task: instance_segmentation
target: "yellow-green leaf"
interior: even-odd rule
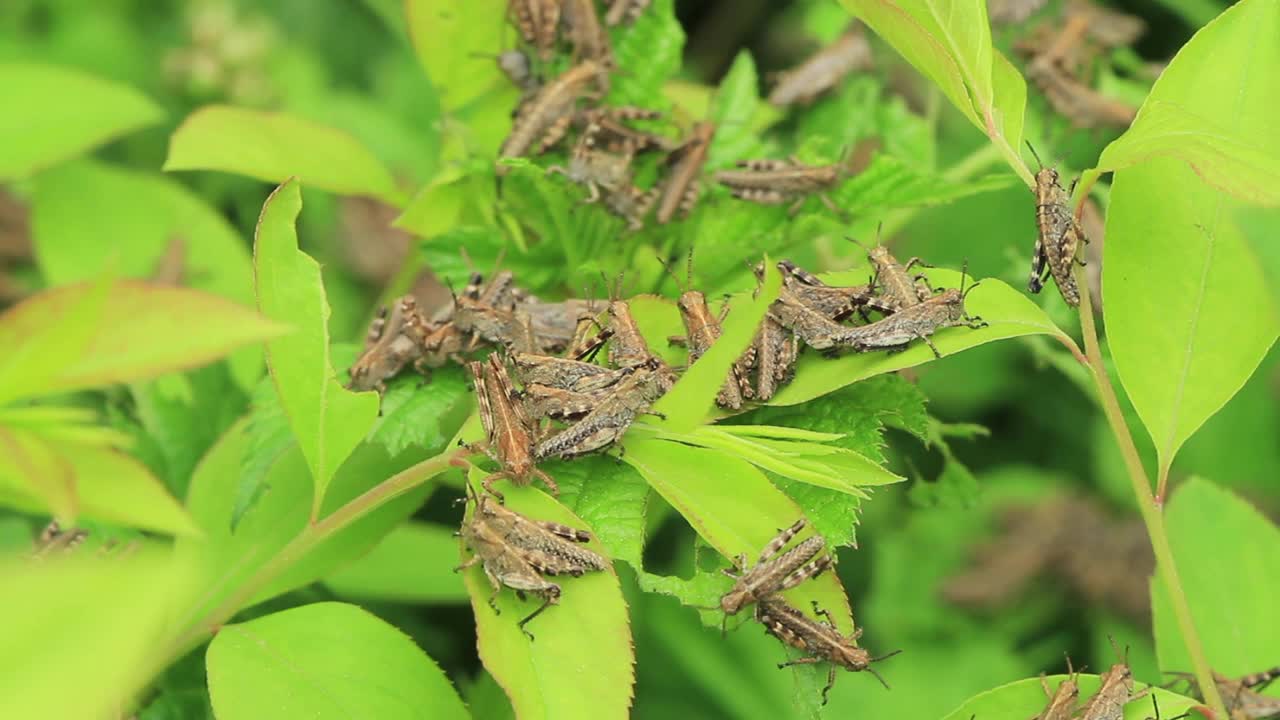
[[[35,63],[0,63],[0,138],[6,138],[0,145],[0,182],[22,178],[75,156],[122,135],[159,122],[165,114],[156,104],[134,89],[73,70]]]
[[[244,175],[265,181],[279,183],[296,176],[309,186],[340,194],[376,197],[394,205],[403,205],[404,197],[387,168],[364,146],[344,132],[289,114],[215,105],[200,109],[188,117],[173,134],[164,168],[168,171],[183,170],[216,170]]]
[[[290,180],[281,185],[265,203],[256,233],[255,264],[259,308],[268,318],[297,327],[297,332],[267,343],[268,365],[283,407],[309,467],[315,484],[314,508],[318,509],[333,474],[366,435],[377,417],[379,402],[377,393],[353,393],[344,388],[337,378],[329,357],[328,317],[330,312],[321,279],[320,266],[299,249],[294,224],[302,204],[298,180]]]
[[[405,8],[410,36],[419,59],[438,90],[444,107],[448,110],[455,110],[489,91],[514,92],[493,58],[484,55],[495,54],[505,47],[504,32],[509,32],[506,17],[507,3],[503,0],[478,0],[462,4],[448,0],[406,0]]]
[[[135,281],[64,286],[40,293],[0,315],[0,346],[8,350],[0,359],[0,401],[138,380],[211,362],[241,346],[282,335],[288,329],[224,298],[181,288],[157,286]]]

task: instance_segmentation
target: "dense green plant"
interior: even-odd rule
[[[1133,645],[1138,678],[1155,683],[1161,671],[1240,674],[1277,664],[1278,530],[1231,489],[1275,503],[1280,412],[1265,386],[1280,321],[1271,268],[1280,192],[1279,88],[1267,69],[1280,66],[1280,3],[1244,0],[1197,31],[1153,84],[1133,125],[1099,151],[1038,103],[990,33],[984,6],[976,2],[802,2],[783,17],[827,41],[854,15],[878,36],[885,65],[899,57],[922,75],[923,115],[889,86],[890,71],[853,78],[814,106],[785,114],[761,103],[754,56],[740,51],[715,89],[691,80],[673,0],[656,0],[634,24],[611,30],[619,67],[606,100],[719,123],[708,169],[764,155],[830,162],[863,137],[880,137],[884,151],[832,195],[853,221],[836,218],[814,198],[797,213],[742,203],[713,188],[686,220],[633,233],[546,169],[564,155],[512,161],[499,185],[493,161],[518,95],[489,60],[507,41],[504,1],[412,0],[316,10],[308,3],[281,2],[275,22],[212,2],[163,19],[170,35],[206,23],[230,37],[280,37],[250,53],[215,57],[222,74],[163,80],[155,68],[167,44],[128,27],[151,7],[123,0],[94,7],[29,1],[0,12],[0,108],[0,181],[29,207],[37,292],[0,317],[0,502],[16,511],[0,516],[1,618],[17,631],[0,648],[3,717],[414,717],[819,716],[1024,718],[1044,703],[1037,673],[1076,645],[1049,594],[997,618],[970,618],[937,599],[935,589],[993,524],[1001,503],[1087,486],[1140,514],[1156,554],[1150,633],[1091,607],[1080,621],[1095,669],[1109,662],[1108,634]],[[510,508],[593,530],[616,569],[574,580],[528,641],[513,622],[525,606],[505,592],[494,615],[480,571],[457,574],[454,498],[472,459],[457,443],[481,435],[460,369],[394,380],[383,398],[342,386],[372,299],[343,263],[363,246],[334,230],[355,201],[393,207],[396,227],[416,238],[402,268],[376,282],[382,298],[398,296],[423,268],[456,285],[499,262],[542,296],[579,295],[622,273],[642,330],[674,365],[686,361],[664,338],[682,332],[663,261],[694,252],[695,284],[733,307],[721,339],[626,437],[624,455],[547,464],[562,489],[556,500],[533,488],[505,490]],[[805,355],[793,381],[765,406],[728,418],[712,407],[716,388],[779,290],[776,275],[756,289],[747,263],[786,256],[854,283],[866,280],[864,261],[845,235],[870,238],[881,223],[885,236],[910,235],[919,254],[984,278],[967,307],[990,327],[939,334],[940,361],[923,345],[895,354]],[[845,566],[789,593],[797,604],[817,600],[874,649],[906,648],[884,668],[891,694],[861,675],[842,676],[827,707],[817,705],[825,668],[774,669],[785,650],[748,623],[721,639],[712,606],[727,586],[724,559],[752,553],[802,513],[841,554]],[[1034,232],[1024,140],[1083,169],[1076,201],[1093,194],[1106,202],[1101,340],[1088,291],[1077,316],[1050,290],[1034,302],[1020,291]],[[35,563],[19,553],[48,514],[90,528],[89,549]],[[145,283],[178,237],[187,249],[183,289]],[[1194,701],[1156,690],[1169,718]],[[456,627],[472,606],[480,669],[472,665],[470,627]],[[934,285],[958,286],[958,270],[931,269]]]

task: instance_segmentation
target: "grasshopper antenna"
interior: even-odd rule
[[[1036,160],[1039,167],[1043,170],[1044,165],[1040,157],[1034,147],[1029,140],[1024,141],[1031,152],[1033,156]]]

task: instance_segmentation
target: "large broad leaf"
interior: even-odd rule
[[[50,285],[62,285],[94,279],[107,266],[123,277],[154,280],[164,265],[178,258],[178,284],[224,297],[250,307],[253,303],[252,264],[244,239],[225,219],[176,181],[153,173],[143,173],[90,162],[76,162],[40,174],[35,180],[31,220],[34,249],[43,276]],[[250,387],[262,370],[261,354],[255,349],[245,349],[232,356],[233,373],[243,387]]]
[[[949,328],[934,334],[932,340],[944,356],[997,340],[1033,334],[1049,334],[1070,342],[1041,309],[1025,296],[998,280],[984,279],[966,298],[966,308],[970,314],[983,318],[990,326],[981,329]],[[915,343],[903,352],[850,353],[834,359],[825,358],[811,352],[799,359],[795,378],[770,401],[769,405],[793,405],[807,401],[864,378],[926,363],[935,360],[932,351],[922,343]],[[931,270],[925,272],[934,287],[958,287],[961,280],[960,273],[947,270]],[[854,284],[865,281],[865,275],[851,274],[825,276],[833,284]]]
[[[913,66],[936,84],[960,112],[999,146],[1010,164],[1029,185],[1033,182],[1030,172],[1018,157],[1016,144],[1021,134],[1026,96],[1025,81],[992,45],[985,3],[971,0],[911,0],[907,2],[891,2],[887,0],[842,0],[842,4],[886,41]]]
[[[280,399],[313,476],[316,489],[312,507],[318,509],[333,473],[370,430],[378,413],[377,393],[351,393],[339,382],[329,360],[328,309],[318,263],[298,249],[294,223],[302,205],[298,182],[291,179],[274,191],[263,208],[256,235],[255,261],[259,307],[267,317],[296,326],[297,332],[267,344],[268,362]]]
[[[181,506],[147,468],[132,457],[81,437],[82,427],[56,424],[22,427],[0,423],[0,501],[30,512],[51,512],[69,524],[79,515],[115,523],[171,533],[197,534],[198,530]]]
[[[122,281],[66,286],[43,292],[8,310],[0,319],[0,346],[7,350],[0,358],[0,403],[19,398],[138,380],[208,363],[242,346],[284,334],[286,328],[226,299],[187,289],[157,286],[135,281]]]
[[[1237,175],[1232,157],[1249,162],[1265,156],[1280,157],[1273,119],[1280,110],[1280,87],[1270,75],[1252,69],[1280,64],[1280,46],[1271,41],[1280,33],[1280,6],[1264,0],[1247,0],[1230,9],[1198,34],[1182,49],[1156,83],[1132,133],[1117,152],[1136,152],[1153,143],[1167,148],[1159,158],[1116,172],[1107,219],[1103,269],[1104,307],[1108,337],[1119,377],[1156,446],[1161,468],[1166,470],[1180,446],[1245,383],[1280,331],[1280,322],[1260,268],[1232,216],[1242,203],[1226,191]],[[1216,127],[1212,135],[1165,132],[1172,114],[1153,111],[1157,103],[1169,103],[1196,115],[1195,123]],[[1176,145],[1190,166],[1166,151]],[[1276,194],[1275,179],[1265,191]]]
[[[20,558],[6,558],[0,565],[0,614],[9,619],[0,648],[0,717],[116,718],[168,658],[162,656],[166,620],[180,599],[196,589],[188,567],[163,554],[142,549],[125,557],[82,556],[33,562]]]
[[[1046,707],[1047,699],[1039,678],[1029,678],[1004,685],[982,693],[968,700],[958,708],[947,714],[943,720],[969,720],[975,716],[979,718],[1015,718],[1034,717]],[[1197,701],[1158,687],[1153,687],[1149,689],[1155,697],[1162,718],[1172,718],[1198,705]],[[1123,720],[1149,720],[1154,717],[1152,701],[1150,696],[1131,703],[1125,708]],[[1100,685],[1099,675],[1083,674],[1079,676],[1080,697],[1084,698],[1097,692]],[[1051,690],[1055,690],[1067,676],[1059,675],[1045,678]],[[1139,689],[1146,689],[1139,684]]]
[[[756,67],[751,55],[746,50],[739,52],[710,102],[709,114],[718,127],[708,152],[707,169],[714,169],[728,166],[738,160],[748,157],[759,149],[761,144],[754,120],[761,105],[758,93],[758,81]]]
[[[346,133],[291,115],[224,106],[209,106],[196,111],[180,125],[171,138],[164,170],[216,170],[240,174],[266,181],[280,183],[295,175],[308,185],[340,194],[373,196],[395,205],[403,205],[404,198],[388,170],[360,143]]]
[[[675,16],[674,0],[656,0],[628,27],[613,31],[613,51],[618,67],[627,69],[616,74],[610,79],[611,85],[607,100],[609,104],[661,108],[667,102],[661,90],[664,83],[674,77],[680,68],[685,36],[682,26]]]
[[[470,717],[444,673],[408,636],[365,610],[342,603],[327,602],[302,606],[222,628],[209,646],[206,661],[210,695],[219,720],[259,719],[267,703],[274,718],[319,720],[366,716],[393,720],[425,717],[464,720]]]
[[[637,434],[628,441],[624,460],[636,468],[655,490],[684,517],[699,535],[726,558],[736,559],[741,554],[754,559],[780,529],[791,525],[803,515],[796,503],[772,485],[762,472],[743,459],[715,450],[689,446]],[[830,612],[843,632],[852,632],[853,626],[852,613],[843,589],[834,573],[826,573],[784,593],[798,607],[807,608],[813,600]],[[711,605],[718,592],[701,604]]]
[[[493,591],[478,564],[464,573],[476,619],[478,651],[482,662],[506,692],[521,720],[626,717],[631,704],[634,658],[627,609],[613,569],[553,580],[562,586],[561,600],[526,626],[536,639],[531,641],[517,626],[518,621],[533,611],[541,601],[532,597],[522,603],[509,588],[496,594],[497,613],[488,603]],[[531,487],[504,489],[507,507],[536,520],[556,522],[587,530],[585,523],[549,497]],[[473,482],[484,476],[473,470]],[[601,551],[597,543],[590,548]]]
[[[505,47],[504,32],[508,32],[506,17],[507,3],[502,0],[481,0],[460,5],[450,0],[407,0],[404,4],[409,32],[418,56],[440,95],[443,106],[448,110],[455,110],[487,92],[502,91],[514,95],[509,82],[503,75],[494,59],[484,56],[495,55]]]
[[[124,134],[160,122],[164,112],[150,100],[133,89],[72,70],[46,65],[22,63],[2,63],[0,67],[0,105],[6,109],[0,115],[0,138],[7,138],[0,148],[0,181],[19,179],[77,155]]]
[[[1203,479],[1193,479],[1174,493],[1166,511],[1169,540],[1184,592],[1207,659],[1214,670],[1233,677],[1275,666],[1275,649],[1280,646],[1280,621],[1274,611],[1274,599],[1280,596],[1280,558],[1272,550],[1280,545],[1280,530],[1255,508],[1233,494]],[[1151,582],[1155,639],[1162,672],[1187,672],[1193,670],[1163,583]]]
[[[406,523],[395,528],[369,553],[330,575],[324,584],[340,596],[432,605],[466,603],[467,595],[460,575],[452,571],[453,559],[456,555],[457,541],[453,530],[440,525],[424,523]]]

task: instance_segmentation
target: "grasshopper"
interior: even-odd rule
[[[1060,683],[1056,692],[1051,692],[1044,674],[1040,676],[1041,685],[1049,701],[1048,706],[1030,720],[1070,720],[1075,713],[1079,697],[1078,672],[1073,668],[1069,657],[1067,657],[1068,673],[1068,678]]]
[[[1037,85],[1055,111],[1067,118],[1078,128],[1091,128],[1101,126],[1114,126],[1125,127],[1132,123],[1136,115],[1136,108],[1103,95],[1073,78],[1067,72],[1056,66],[1037,66],[1033,65],[1027,69],[1027,77]]]
[[[899,262],[886,246],[880,243],[877,231],[877,245],[866,249],[868,259],[874,269],[873,286],[878,286],[882,291],[877,303],[877,308],[889,313],[920,304],[933,296],[934,292],[923,275],[913,275],[909,272],[913,266],[929,267],[918,258],[913,256],[904,264]],[[856,243],[856,239],[848,238]]]
[[[847,328],[829,337],[819,335],[818,339],[823,344],[815,344],[814,338],[802,338],[816,349],[837,346],[849,347],[859,352],[878,349],[904,349],[913,339],[919,339],[929,346],[937,358],[943,357],[929,337],[941,328],[961,326],[977,329],[988,325],[981,318],[969,315],[964,308],[965,296],[979,283],[974,283],[968,290],[958,289],[948,289],[915,306],[910,307],[868,325]]]
[[[415,339],[415,331],[410,331],[408,325],[419,321],[415,298],[411,295],[406,295],[393,305],[390,314],[383,307],[371,323],[366,339],[365,350],[351,367],[348,388],[357,391],[377,390],[380,394],[386,391],[386,381],[398,374],[408,362],[417,360],[423,356],[424,346]]]
[[[678,299],[677,304],[687,334],[682,337],[677,336],[667,339],[673,344],[680,344],[687,347],[689,364],[694,363],[703,356],[720,337],[722,323],[729,309],[727,302],[718,317],[713,316],[709,308],[705,294],[692,288],[692,253],[689,254],[684,289]],[[730,368],[729,376],[725,381],[715,400],[720,407],[735,410],[741,408],[744,397],[752,394],[743,364],[740,360]]]
[[[562,302],[552,303],[537,301],[527,301],[521,304],[521,309],[529,314],[534,334],[537,338],[540,346],[549,352],[560,352],[573,344],[584,319],[593,320],[594,316],[604,309],[603,304],[598,302],[575,299],[570,299]]]
[[[765,402],[771,399],[781,385],[788,381],[793,371],[799,350],[797,337],[775,319],[766,315],[751,347],[746,354],[745,367],[756,371],[756,382],[753,395],[758,402]]]
[[[605,66],[612,66],[613,62],[609,36],[600,23],[596,11],[594,0],[562,0],[564,19],[570,43],[574,49],[574,60],[579,62],[592,61]]]
[[[606,24],[611,27],[626,22],[634,22],[649,6],[652,0],[610,0],[610,5],[605,17]]]
[[[606,208],[616,216],[626,221],[628,230],[635,232],[644,228],[643,219],[652,207],[656,197],[656,189],[643,190],[634,186],[628,185],[615,192],[607,194],[604,199]]]
[[[1018,24],[1023,22],[1046,5],[1049,0],[988,0],[987,7],[989,20],[994,25]]]
[[[733,587],[721,597],[720,608],[726,616],[738,613],[746,606],[798,585],[806,580],[818,575],[834,564],[829,554],[814,560],[813,558],[825,548],[824,540],[819,536],[813,536],[799,543],[783,554],[781,549],[806,527],[806,520],[802,518],[791,526],[782,530],[765,547],[755,565],[748,566],[746,554],[738,556],[735,565],[736,573],[726,568],[721,571],[736,581]]]
[[[1149,693],[1149,689],[1135,695],[1131,668],[1127,665],[1127,649],[1125,657],[1100,676],[1101,684],[1099,690],[1086,702],[1079,720],[1124,720],[1124,705]],[[1117,656],[1120,652],[1116,648]]]
[[[1032,153],[1041,167],[1036,175],[1036,215],[1038,234],[1032,261],[1032,269],[1028,282],[1028,290],[1034,294],[1042,290],[1045,273],[1052,274],[1066,303],[1073,307],[1079,304],[1079,289],[1072,272],[1074,262],[1083,265],[1085,261],[1076,257],[1080,241],[1088,243],[1088,239],[1069,206],[1070,196],[1074,191],[1075,181],[1068,190],[1061,186],[1057,169],[1045,168],[1032,147]]]
[[[788,210],[792,214],[798,212],[809,194],[817,194],[827,208],[838,215],[844,214],[826,193],[847,177],[864,168],[879,145],[878,140],[862,141],[843,161],[828,165],[812,166],[804,164],[794,157],[784,160],[750,160],[738,162],[737,169],[719,171],[715,176],[717,181],[729,188],[734,197],[766,205],[776,205],[792,202]]]
[[[609,343],[608,356],[609,363],[615,367],[624,368],[638,367],[653,362],[665,368],[664,363],[652,352],[632,315],[627,300],[610,300],[607,306],[608,321],[606,327],[595,335],[590,341],[585,342],[575,357],[581,359],[593,356],[606,341]]]
[[[1262,672],[1251,674],[1235,679],[1214,672],[1215,684],[1229,714],[1229,720],[1264,720],[1271,718],[1280,717],[1280,698],[1263,695],[1260,691],[1280,676],[1280,666]],[[1191,686],[1191,692],[1198,696],[1200,693],[1193,676],[1187,673],[1173,673],[1184,677]]]
[[[849,286],[845,287],[828,285],[816,276],[787,259],[777,262],[777,267],[782,273],[783,281],[789,294],[802,304],[828,319],[838,321],[863,308],[869,306],[878,308],[870,285]]]
[[[650,406],[674,384],[674,373],[655,358],[642,365],[630,367],[628,376],[616,385],[586,416],[558,433],[540,442],[534,450],[534,457],[539,460],[551,457],[572,458],[604,447],[618,440],[639,415],[649,413]]]
[[[55,518],[43,529],[34,544],[31,555],[31,559],[41,559],[51,555],[68,553],[80,545],[87,538],[88,532],[79,528],[64,530]]]
[[[537,152],[543,152],[564,137],[571,122],[576,103],[580,98],[588,95],[587,86],[594,81],[599,85],[604,69],[600,62],[587,58],[541,88],[518,109],[511,133],[504,142],[499,152],[499,159],[524,156],[536,147]],[[499,176],[505,175],[508,168],[498,163],[496,171]]]
[[[795,104],[808,105],[820,96],[838,85],[843,78],[853,71],[871,68],[872,60],[870,47],[864,34],[857,25],[853,25],[832,43],[813,54],[797,67],[774,75],[775,83],[767,99],[770,104],[781,107]]]
[[[629,143],[621,143],[622,151],[618,153],[605,152],[597,146],[597,137],[601,132],[600,126],[593,123],[588,126],[572,149],[568,168],[556,165],[547,168],[546,174],[558,173],[565,176],[570,180],[587,188],[589,194],[582,202],[591,204],[601,199],[601,187],[609,195],[631,187],[632,172],[631,167],[635,148]]]
[[[634,106],[595,107],[581,111],[575,117],[575,124],[583,128],[595,127],[596,143],[610,153],[620,153],[627,150],[638,154],[650,150],[670,151],[673,147],[672,142],[667,138],[660,135],[636,129],[625,123],[630,120],[656,120],[662,118],[662,112]]]
[[[688,140],[667,157],[665,165],[665,177],[661,183],[657,203],[656,218],[659,224],[665,224],[671,221],[677,212],[686,217],[696,203],[701,191],[700,175],[707,158],[707,154],[716,131],[715,123],[701,122],[695,125]]]
[[[535,420],[546,417],[564,420],[578,420],[584,417],[605,399],[613,390],[609,387],[580,391],[534,383],[525,385],[522,395],[522,403],[526,416]]]
[[[512,352],[510,358],[518,376],[526,387],[535,384],[547,387],[585,393],[610,387],[629,374],[630,368],[615,369],[577,360],[520,352]]]
[[[869,665],[900,653],[895,651],[873,658],[865,649],[857,647],[855,643],[862,633],[861,627],[848,636],[841,635],[828,613],[813,602],[813,611],[825,621],[820,621],[809,617],[777,596],[763,599],[756,604],[755,619],[763,625],[768,633],[785,644],[805,652],[806,656],[780,663],[779,669],[793,665],[812,664],[825,661],[831,663],[827,683],[822,691],[822,703],[826,704],[830,690],[834,684],[838,666],[851,671],[868,671],[888,689],[887,682]]]
[[[559,494],[558,486],[545,472],[536,467],[532,451],[537,428],[525,415],[515,395],[505,366],[496,354],[491,354],[485,363],[471,361],[467,366],[475,384],[481,422],[486,434],[486,441],[480,448],[500,465],[500,469],[486,477],[482,483],[483,487],[503,502],[503,495],[492,487],[495,481],[505,478],[518,485],[527,484],[536,478],[541,479],[554,496]]]
[[[550,59],[555,47],[561,15],[561,2],[557,0],[508,0],[508,13],[525,41],[536,48],[541,59],[545,61]]]
[[[463,524],[459,534],[474,554],[454,570],[459,572],[480,562],[492,589],[488,603],[497,613],[496,598],[503,586],[511,587],[522,600],[526,593],[541,597],[544,603],[519,622],[518,626],[532,641],[533,637],[524,626],[551,605],[557,603],[561,594],[560,586],[548,581],[542,576],[566,574],[576,577],[590,571],[604,570],[608,562],[597,554],[578,545],[591,539],[587,532],[554,523],[534,521],[501,506],[490,503],[487,497],[476,495],[468,482],[466,486],[468,497],[475,505],[474,516]]]

